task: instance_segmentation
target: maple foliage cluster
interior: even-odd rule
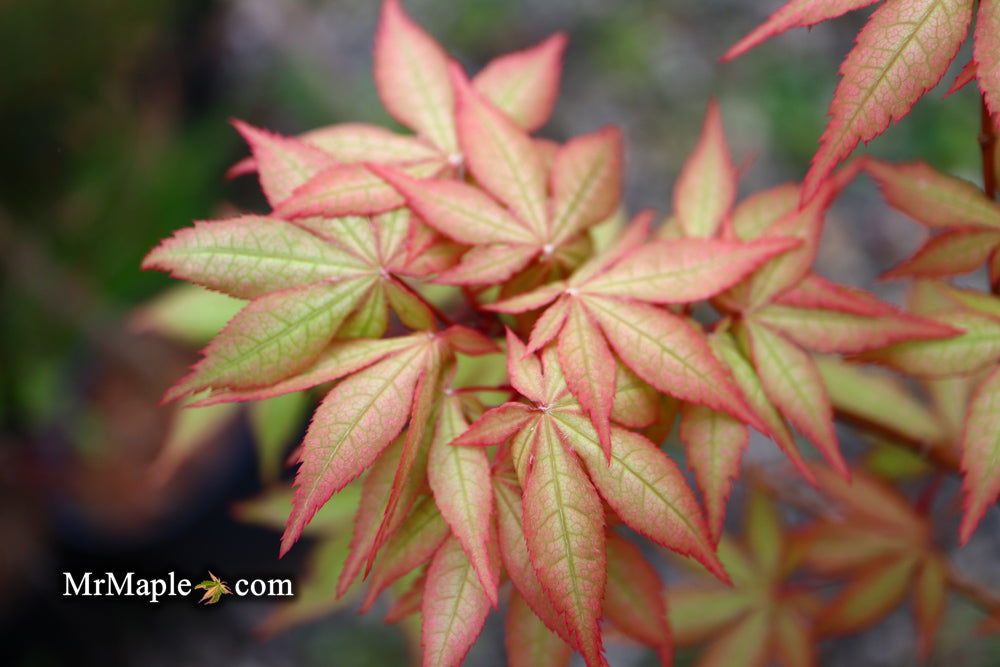
[[[654,211],[642,211],[626,222],[622,201],[622,136],[610,125],[560,143],[536,136],[556,104],[565,35],[495,59],[472,78],[392,0],[385,1],[375,41],[375,82],[386,111],[413,135],[355,122],[286,137],[236,121],[253,154],[233,168],[232,175],[256,173],[272,212],[194,224],[152,250],[143,265],[248,302],[165,397],[195,405],[262,400],[322,387],[324,393],[296,455],[295,490],[280,549],[287,553],[331,498],[350,497],[353,526],[332,587],[343,597],[364,577],[363,611],[393,588],[389,619],[400,621],[419,611],[424,665],[456,665],[475,642],[491,609],[505,605],[508,660],[514,665],[565,665],[575,650],[592,666],[606,664],[603,642],[610,629],[655,649],[666,664],[675,645],[708,642],[702,664],[814,664],[817,638],[863,629],[891,611],[912,590],[922,652],[929,653],[953,577],[923,503],[914,504],[882,478],[845,460],[833,425],[836,414],[963,474],[966,505],[960,533],[965,542],[1000,491],[1000,299],[945,282],[987,264],[994,284],[1000,279],[1000,207],[978,188],[919,163],[897,165],[863,157],[836,169],[860,142],[874,138],[940,80],[970,28],[973,0],[888,0],[875,11],[846,61],[817,156],[803,184],[787,183],[737,199],[738,177],[714,102],[673,191],[672,215],[658,224]],[[812,272],[827,211],[836,197],[862,170],[878,183],[888,203],[936,232],[916,254],[885,276],[915,279],[906,310]],[[799,475],[828,499],[803,526],[786,527],[765,484],[751,484],[743,542],[725,534],[726,507],[752,428],[773,440]],[[1000,110],[1000,1],[979,2],[973,59],[956,85],[978,78],[989,110]],[[728,59],[791,27],[810,26],[872,1],[793,0],[725,55]],[[697,571],[690,583],[665,590],[649,556],[658,546],[680,555]],[[661,445],[676,423],[695,487]],[[821,596],[794,577],[804,571],[842,583],[835,596]],[[801,452],[793,430],[811,443],[820,457]],[[871,363],[899,373],[872,372]]]

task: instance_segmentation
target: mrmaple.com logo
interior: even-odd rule
[[[137,576],[135,572],[120,574],[109,572],[98,574],[87,572],[77,575],[64,571],[64,597],[131,597],[144,599],[151,603],[157,603],[164,597],[186,597],[197,591],[202,591],[199,602],[206,604],[215,604],[225,595],[235,595],[239,597],[287,597],[294,596],[292,580],[287,578],[270,578],[239,579],[231,586],[210,571],[208,578],[195,585],[191,579],[179,577],[172,570],[163,578],[145,578]]]

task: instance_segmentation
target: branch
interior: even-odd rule
[[[978,140],[981,148],[983,167],[983,186],[985,194],[991,199],[995,199],[997,190],[996,157],[996,150],[997,140],[996,129],[984,96],[981,96],[981,130]]]
[[[936,443],[917,440],[856,415],[850,414],[835,408],[835,414],[838,420],[851,425],[872,435],[880,435],[888,439],[894,444],[898,444],[906,447],[926,458],[939,468],[944,468],[949,472],[957,475],[960,474],[960,462],[957,453],[945,442]]]
[[[954,590],[982,608],[989,613],[997,612],[1000,608],[1000,594],[978,582],[965,576],[957,571],[953,564],[949,564],[947,576],[949,584]]]
[[[984,192],[991,200],[995,200],[997,189],[997,139],[996,128],[984,95],[981,95],[981,129],[978,139],[981,148]],[[993,294],[1000,295],[1000,275],[994,275],[992,268],[996,263],[998,250],[994,250],[989,259],[990,275],[989,277]]]

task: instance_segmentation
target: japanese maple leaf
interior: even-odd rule
[[[714,553],[702,514],[680,471],[661,450],[641,435],[616,426],[610,432],[611,456],[607,459],[596,430],[569,390],[556,349],[549,345],[539,357],[529,352],[519,338],[508,332],[508,371],[512,385],[529,403],[509,402],[486,412],[451,444],[455,446],[482,446],[508,443],[505,456],[510,457],[512,473],[494,481],[500,531],[500,550],[504,565],[520,594],[543,622],[584,656],[590,666],[604,664],[598,621],[605,593],[607,559],[602,498],[625,523],[659,544],[698,559],[723,580],[726,576]]]
[[[463,548],[457,539],[449,538],[441,545],[431,560],[427,573],[427,581],[421,607],[422,626],[421,635],[425,665],[456,665],[460,664],[480,633],[491,606],[490,598]],[[494,559],[494,567],[499,568],[499,561]],[[500,573],[494,569],[495,577]]]
[[[707,111],[702,132],[691,155],[686,159],[674,193],[674,217],[657,232],[663,242],[754,239],[800,240],[795,248],[753,268],[760,270],[738,279],[714,299],[724,313],[767,303],[774,295],[795,284],[807,270],[814,257],[826,203],[817,203],[798,212],[796,186],[782,186],[751,196],[734,209],[738,180],[717,105],[712,101]],[[766,424],[761,430],[770,434],[796,465],[807,472],[786,425],[764,390],[761,377],[723,328],[711,335],[710,345],[751,407],[756,422],[728,413],[710,405],[696,405],[683,409],[680,434],[694,468],[697,481],[706,498],[713,538],[719,539],[731,482],[736,477],[749,436],[745,423]]]
[[[696,582],[672,584],[666,593],[668,615],[675,642],[680,646],[706,644],[696,664],[705,666],[732,665],[762,666],[766,664],[817,665],[814,619],[820,603],[815,596],[789,580],[795,566],[795,551],[771,500],[755,487],[746,504],[745,534],[742,545],[726,535],[719,544],[719,554],[734,583],[728,588],[704,576]]]
[[[421,610],[424,664],[458,665],[479,634],[490,608],[497,606],[500,566],[495,525],[492,518],[489,462],[483,449],[451,447],[450,443],[467,428],[465,396],[437,387],[434,392],[437,420],[429,430],[412,419],[408,431],[382,452],[364,480],[353,533],[337,587],[338,597],[347,592],[367,559],[375,559],[361,611],[366,611],[384,590],[408,573],[423,568],[410,587],[396,599],[386,618],[387,623]],[[416,451],[417,458],[400,477],[415,428],[423,434],[422,445]],[[388,535],[382,546],[377,541],[380,520],[389,522]],[[402,488],[402,500],[392,508],[393,493]],[[433,495],[427,494],[428,481]]]
[[[738,477],[743,454],[749,444],[750,435],[748,427],[741,421],[729,415],[701,405],[686,403],[681,407],[681,417],[678,436],[684,444],[688,463],[693,470],[696,483],[703,496],[711,535],[714,542],[718,543],[722,533],[726,512],[726,504],[730,494],[732,482]]]
[[[957,330],[959,335],[937,340],[921,340],[907,341],[857,355],[858,360],[878,363],[903,372],[911,376],[925,379],[946,378],[989,371],[1000,359],[1000,311],[995,297],[968,290],[959,290],[940,283],[920,280],[911,291],[909,307],[927,319]]]
[[[365,569],[366,564],[372,562],[376,550],[376,537],[384,525],[391,534],[388,543],[396,539],[396,535],[417,504],[424,502],[426,479],[426,448],[420,448],[416,459],[411,467],[410,477],[401,484],[397,480],[397,475],[404,452],[405,436],[401,435],[386,447],[369,469],[362,481],[361,493],[354,518],[354,525],[347,554],[336,584],[336,594],[338,598],[344,596]],[[389,502],[395,490],[398,497],[395,512],[387,513]],[[372,578],[373,587],[379,577]]]
[[[544,665],[554,667],[565,667],[570,664],[572,653],[571,647],[541,621],[518,591],[512,588],[507,610],[504,628],[504,641],[509,663],[515,665]]]
[[[976,64],[975,73],[984,99],[988,108],[993,115],[995,124],[1000,130],[1000,3],[996,0],[980,0],[974,36],[973,57]]]
[[[464,160],[456,133],[455,92],[449,73],[449,57],[443,48],[406,14],[399,0],[384,1],[376,34],[374,70],[376,89],[384,107],[395,120],[415,132],[415,136],[401,135],[378,126],[360,123],[345,123],[317,129],[295,137],[284,137],[236,123],[253,150],[253,160],[240,163],[232,173],[238,174],[257,169],[267,198],[279,216],[288,218],[374,214],[397,208],[403,203],[398,193],[370,171],[364,163],[393,164],[413,176],[453,175]],[[471,83],[515,124],[531,132],[547,122],[557,97],[565,35],[559,32],[533,47],[493,59]]]
[[[451,443],[468,428],[468,419],[460,395],[452,394],[445,398],[429,449],[428,481],[437,505],[456,538],[459,545],[467,555],[471,568],[478,578],[484,593],[494,607],[497,603],[497,591],[499,584],[492,519],[493,501],[489,459],[482,448],[451,447]]]
[[[428,224],[455,241],[472,247],[458,266],[438,276],[437,282],[464,285],[489,285],[503,282],[537,259],[550,262],[560,259],[559,252],[589,227],[609,216],[617,208],[621,194],[621,139],[619,131],[610,127],[575,138],[557,149],[549,165],[539,144],[471,86],[456,68],[457,112],[458,134],[467,167],[478,187],[454,180],[417,179],[389,166],[372,164],[368,166],[404,197],[408,206]]]
[[[801,190],[796,184],[786,184],[752,195],[733,208],[731,195],[726,205],[696,206],[712,188],[734,193],[736,173],[729,169],[704,169],[703,164],[730,164],[729,152],[716,111],[711,106],[699,145],[683,169],[687,177],[677,186],[674,197],[678,220],[661,231],[662,243],[697,240],[689,237],[710,235],[733,242],[751,243],[769,239],[799,239],[798,246],[755,267],[753,273],[712,298],[712,303],[732,320],[724,320],[711,337],[712,348],[723,361],[751,407],[757,419],[808,480],[810,475],[785,422],[785,418],[809,438],[837,471],[848,474],[833,428],[833,408],[816,364],[804,348],[820,353],[858,353],[903,341],[945,338],[959,333],[955,328],[904,313],[864,292],[831,283],[810,272],[823,228],[825,213],[835,195],[852,179],[859,166],[847,167],[825,184],[821,193],[800,207]],[[737,424],[705,412],[689,413],[686,421],[697,425],[682,431],[702,487],[707,492],[715,534],[721,525],[728,482],[737,473],[745,435]],[[713,435],[724,428],[733,436],[722,443]],[[728,335],[730,325],[737,340]]]
[[[627,636],[657,650],[662,664],[672,664],[673,642],[667,619],[667,611],[663,591],[664,587],[657,572],[642,554],[639,548],[613,531],[609,531],[607,537],[608,584],[604,604],[605,615],[614,626]]]
[[[963,67],[955,78],[946,94],[942,98],[946,98],[976,80],[977,73],[977,69],[975,60],[970,60]]]
[[[826,518],[810,525],[797,537],[803,566],[821,574],[845,579],[845,585],[823,608],[817,619],[819,633],[830,636],[853,633],[873,625],[892,611],[908,594],[912,594],[921,657],[925,660],[929,656],[943,615],[948,591],[948,565],[945,555],[934,544],[932,526],[925,513],[915,508],[893,488],[863,471],[855,470],[850,484],[824,468],[816,467],[814,471],[822,491],[834,504]]]
[[[710,238],[716,236],[722,225],[727,221],[737,194],[738,176],[726,138],[718,103],[713,100],[708,105],[701,133],[692,153],[686,158],[674,189],[673,200],[676,222],[685,237]]]
[[[145,257],[143,267],[169,271],[172,275],[250,301],[206,348],[192,372],[167,392],[164,400],[172,400],[207,389],[240,392],[270,386],[307,369],[319,359],[333,338],[380,337],[388,327],[388,309],[390,305],[402,322],[416,330],[432,330],[437,327],[431,310],[398,274],[412,273],[414,264],[408,243],[412,240],[409,212],[401,210],[377,216],[311,220],[307,229],[277,218],[253,216],[199,223],[167,239]]]
[[[447,390],[438,405],[436,424],[425,433],[425,444],[421,449],[423,461],[413,469],[414,477],[401,483],[410,485],[403,492],[410,496],[424,487],[423,479],[429,483],[437,513],[445,523],[445,532],[453,535],[468,559],[472,571],[479,580],[479,586],[491,605],[496,606],[499,577],[491,517],[492,503],[489,463],[484,450],[451,447],[450,443],[468,427],[467,407],[462,396]],[[343,591],[358,570],[353,563],[359,563],[379,548],[376,531],[380,513],[389,523],[388,532],[393,533],[405,511],[400,512],[400,517],[392,516],[393,511],[404,510],[411,498],[395,507],[391,507],[392,489],[401,484],[399,473],[388,478],[389,470],[398,470],[400,456],[386,453],[392,463],[384,468],[382,456],[366,482],[355,526],[355,538],[351,546],[350,565],[338,590]],[[392,580],[385,572],[395,570],[383,560],[375,563],[372,583],[361,609],[366,609]]]
[[[930,238],[913,256],[883,274],[883,278],[915,277],[924,278],[938,278],[970,272],[988,262],[991,280],[995,286],[1000,280],[1000,255],[996,252],[1000,244],[1000,206],[972,184],[936,171],[924,163],[894,164],[871,159],[865,162],[865,169],[876,181],[889,204],[929,228],[939,232]]]
[[[358,504],[362,483],[356,482],[347,487],[323,507],[304,532],[314,540],[305,558],[304,572],[297,578],[295,596],[273,605],[256,626],[254,632],[265,639],[289,629],[343,609],[354,601],[353,597],[339,598],[330,594],[345,566],[345,559],[351,534],[351,519]],[[284,526],[292,496],[292,489],[284,484],[272,486],[257,496],[237,503],[233,508],[234,515],[242,522],[257,525],[270,530],[281,530]]]
[[[872,15],[857,37],[857,43],[841,65],[841,79],[830,106],[830,120],[820,140],[821,146],[805,179],[802,194],[805,201],[815,195],[839,162],[847,157],[861,141],[867,142],[879,135],[893,122],[905,116],[917,101],[940,81],[966,37],[973,12],[974,0],[887,0]],[[849,11],[874,4],[874,0],[792,0],[724,55],[723,60],[734,58],[767,39],[794,27],[809,26],[841,15]],[[996,0],[980,3],[973,57],[979,62],[978,76],[983,93],[995,113],[1000,99],[1000,50],[997,46],[1000,9]]]
[[[516,313],[548,306],[538,319],[532,331],[528,350],[538,350],[554,339],[569,388],[594,423],[606,452],[608,448],[617,359],[621,361],[643,380],[664,393],[722,411],[750,424],[762,425],[747,408],[732,379],[712,353],[699,326],[659,305],[695,302],[717,294],[740,281],[763,263],[797,245],[793,239],[768,239],[752,243],[714,239],[680,239],[644,242],[649,232],[650,214],[641,214],[615,247],[587,263],[568,278],[487,307],[501,312]]]
[[[929,402],[917,394],[911,384],[898,375],[831,355],[813,357],[838,417],[860,425],[868,431],[887,438],[891,442],[902,442],[914,445],[919,449],[921,458],[925,456],[950,468],[957,468],[956,447],[960,425],[956,428],[946,415],[954,411],[947,406],[958,398],[964,408],[964,398],[954,385],[934,388],[932,379],[926,388],[933,400]],[[952,394],[951,400],[941,401],[947,394]]]
[[[961,543],[966,543],[987,510],[1000,495],[1000,467],[996,463],[1000,448],[997,435],[1000,431],[1000,366],[996,366],[974,386],[966,412],[967,420],[960,444],[962,454],[963,490],[965,497],[965,514],[960,530]]]
[[[398,135],[381,127],[359,123],[348,123],[321,128],[293,137],[258,128],[240,120],[232,120],[233,124],[247,142],[253,156],[238,163],[228,172],[231,177],[256,172],[263,192],[275,215],[286,218],[317,216],[369,215],[383,212],[402,206],[400,199],[364,168],[360,161],[376,159],[398,165],[415,174],[428,175],[447,172],[451,166],[438,152],[418,138]]]
[[[763,402],[769,400],[784,417],[815,443],[839,473],[846,473],[832,426],[832,407],[818,367],[806,350],[823,353],[841,353],[852,354],[914,342],[935,341],[956,337],[961,330],[942,322],[907,314],[863,292],[830,283],[814,274],[808,274],[796,286],[765,304],[741,312],[734,332],[745,344],[763,390],[759,403],[762,416],[772,412]],[[721,331],[716,345],[731,345],[723,340]],[[726,356],[738,364],[731,350]],[[773,431],[788,433],[779,427]]]
[[[636,545],[609,528],[606,535],[607,581],[603,610],[607,622],[623,635],[650,647],[658,654],[661,664],[672,664],[673,643],[668,623],[662,582],[656,570],[649,562]],[[508,652],[508,662],[513,665],[544,665],[554,667],[570,667],[572,648],[558,633],[551,631],[516,588],[512,588],[507,613],[505,642]]]
[[[960,529],[960,538],[963,543],[969,539],[985,512],[1000,496],[1000,467],[996,463],[1000,448],[997,436],[1000,431],[1000,341],[1000,299],[994,296],[930,281],[917,282],[911,293],[911,308],[940,323],[961,330],[960,335],[944,340],[910,341],[860,355],[860,360],[878,363],[922,379],[927,387],[961,456],[965,513]]]
[[[281,554],[286,553],[315,513],[329,498],[370,467],[409,422],[400,458],[395,469],[389,495],[369,551],[374,553],[391,533],[391,522],[436,411],[442,386],[446,386],[446,371],[457,349],[475,355],[495,351],[495,344],[475,331],[461,327],[451,327],[443,332],[415,335],[412,343],[391,352],[342,379],[325,397],[316,410],[300,450],[293,507],[282,539]]]
[[[216,604],[224,594],[231,594],[231,591],[225,582],[221,581],[218,577],[209,571],[210,579],[200,582],[194,589],[204,589],[205,593],[199,601],[201,604]]]
[[[378,551],[361,611],[367,610],[383,590],[409,572],[424,568],[407,591],[397,598],[387,617],[387,622],[421,611],[424,664],[458,665],[479,634],[491,607],[497,606],[500,565],[495,524],[492,519],[491,475],[485,449],[453,447],[449,444],[467,428],[466,411],[481,412],[467,401],[466,396],[447,390],[438,407],[436,425],[425,433],[422,460],[404,482],[407,501],[394,508],[388,507],[399,478],[400,458],[405,455],[405,445],[394,444],[381,456],[365,480],[348,557],[337,590],[341,595],[359,571],[366,550]],[[380,513],[390,521],[390,534],[381,550],[374,538]],[[433,495],[424,494],[428,481]]]

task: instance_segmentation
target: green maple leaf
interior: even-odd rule
[[[210,579],[204,580],[197,585],[194,589],[204,589],[205,592],[199,602],[205,604],[214,604],[218,602],[223,594],[231,594],[231,591],[226,583],[209,571]]]

